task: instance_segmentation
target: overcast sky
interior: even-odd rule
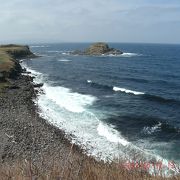
[[[8,0],[0,0],[0,43],[16,43],[63,42],[92,42],[96,41],[117,42],[143,42],[166,43],[180,43],[180,0]]]

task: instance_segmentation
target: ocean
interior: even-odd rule
[[[30,47],[33,52],[42,56],[35,59],[31,59],[23,61],[22,65],[32,72],[32,75],[36,77],[35,82],[40,83],[44,83],[43,89],[44,93],[40,93],[36,102],[39,108],[39,112],[41,116],[54,125],[65,131],[66,135],[74,143],[79,145],[89,154],[102,159],[110,160],[117,157],[129,159],[138,158],[142,158],[146,161],[162,159],[167,164],[171,159],[180,164],[180,45],[146,44],[114,43],[109,43],[110,47],[122,50],[124,54],[117,56],[80,56],[70,55],[70,52],[77,49],[84,49],[90,45],[89,43],[62,43],[58,44],[49,44],[31,45]]]

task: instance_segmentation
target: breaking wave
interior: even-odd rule
[[[132,53],[125,53],[121,54],[121,57],[131,57],[138,56],[142,56],[142,54]]]
[[[171,99],[156,95],[150,94],[144,92],[136,91],[128,89],[115,86],[111,86],[99,83],[94,82],[91,80],[87,80],[87,83],[91,85],[93,87],[99,89],[103,89],[112,91],[117,92],[125,93],[128,94],[139,95],[143,98],[149,101],[152,101],[160,103],[173,103],[179,105],[180,105],[180,101],[175,99]]]
[[[57,61],[61,62],[71,62],[73,60],[65,59],[61,59]]]
[[[29,47],[35,48],[39,48],[50,47],[46,45],[33,45]]]
[[[128,89],[116,87],[113,87],[114,92],[115,91],[119,91],[124,92],[128,94],[140,95],[144,95],[146,93],[135,91],[133,91]]]
[[[143,129],[143,133],[146,134],[150,135],[156,132],[161,131],[161,127],[162,123],[159,122],[159,123],[152,127],[144,127]]]
[[[103,124],[105,123],[100,122],[97,128],[98,133],[100,136],[104,136],[108,141],[118,144],[123,144],[121,145],[125,146],[129,145],[129,142],[122,137],[119,132],[114,129],[109,127],[110,126]]]
[[[64,108],[69,111],[77,113],[81,113],[85,111],[85,107],[89,105],[92,105],[93,103],[96,99],[95,97],[88,95],[84,95],[77,93],[73,92],[72,93],[70,89],[63,87],[57,86],[59,87],[53,87],[46,84],[43,87],[44,91],[46,94],[47,98],[51,100],[62,108]]]

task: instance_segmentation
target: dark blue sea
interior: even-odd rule
[[[69,55],[72,50],[87,48],[90,44],[86,43],[63,43],[59,44],[41,44],[29,46],[33,52],[42,56],[36,59],[25,60],[22,64],[36,77],[35,82],[44,82],[43,90],[45,94],[39,94],[37,102],[39,109],[39,113],[51,123],[59,128],[64,130],[73,143],[81,145],[89,154],[106,159],[118,157],[133,158],[135,154],[146,159],[161,159],[165,162],[172,160],[180,163],[180,45],[142,44],[133,44],[109,43],[109,46],[115,48],[122,50],[124,54],[117,56],[81,56]]]

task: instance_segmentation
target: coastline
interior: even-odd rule
[[[65,143],[65,147],[62,148],[67,148],[71,147],[71,143],[67,141],[63,132],[59,129],[47,123],[44,119],[39,116],[37,107],[33,102],[33,98],[36,98],[37,96],[32,80],[33,78],[29,76],[20,75],[16,80],[11,80],[11,85],[7,88],[3,92],[0,97],[0,103],[1,111],[0,118],[1,126],[0,133],[1,131],[0,142],[4,145],[0,147],[0,155],[2,158],[2,162],[8,161],[12,161],[20,158],[27,159],[31,158],[37,160],[39,159],[33,155],[41,153],[57,153]],[[74,146],[74,149],[77,149],[77,147]]]
[[[60,129],[50,124],[44,119],[39,116],[38,111],[38,107],[34,104],[33,99],[37,98],[37,92],[34,88],[33,78],[27,74],[27,75],[20,74],[14,79],[9,80],[10,85],[4,89],[0,96],[0,108],[2,113],[0,115],[0,140],[1,144],[0,148],[1,164],[1,169],[6,168],[9,166],[15,165],[19,162],[30,162],[31,166],[38,167],[45,173],[51,170],[52,165],[56,164],[56,168],[58,167],[60,171],[58,177],[62,177],[66,171],[71,172],[72,179],[84,179],[80,176],[85,177],[85,172],[90,174],[88,179],[99,179],[104,176],[107,179],[113,175],[114,179],[118,177],[126,178],[131,177],[131,173],[123,168],[121,164],[98,162],[92,157],[87,156],[79,146],[72,144],[66,137],[65,133]],[[148,174],[144,172],[134,172],[131,179],[133,179],[135,174],[139,178],[137,179],[151,178]],[[86,171],[91,167],[89,172]],[[29,168],[29,163],[27,167]]]

